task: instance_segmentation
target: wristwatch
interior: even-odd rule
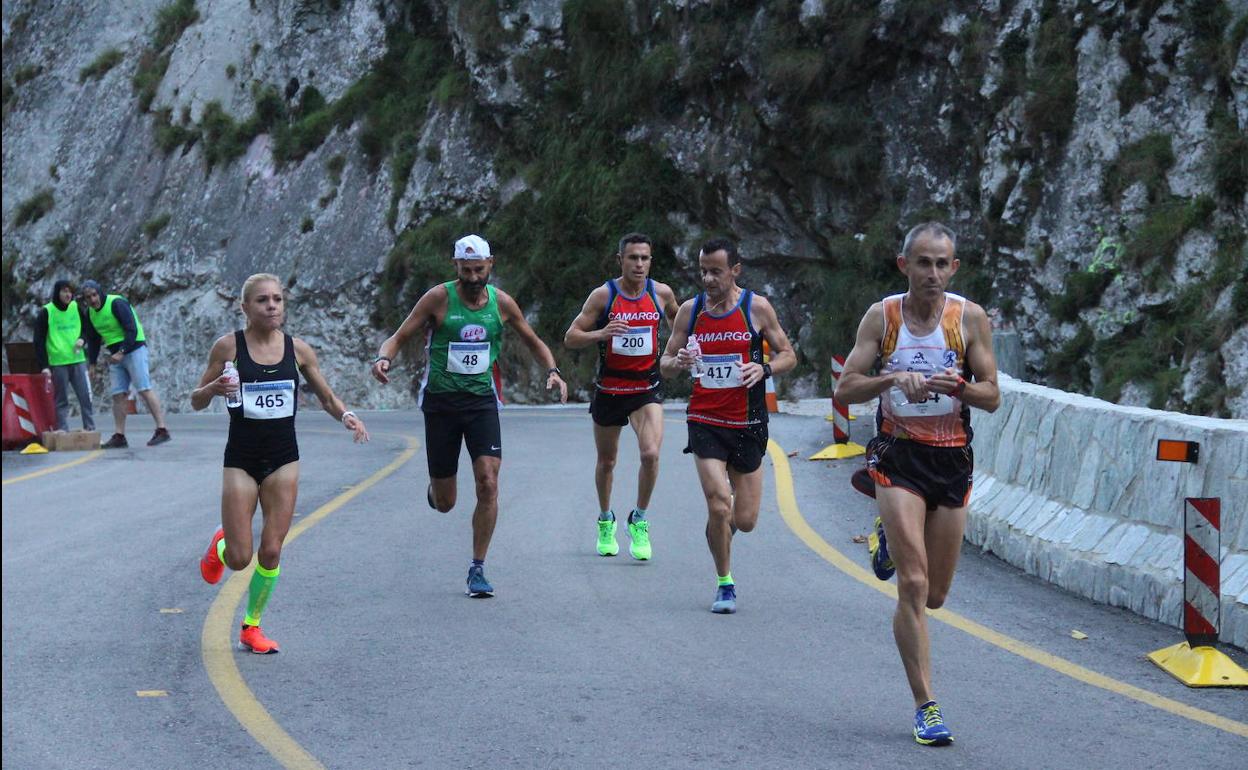
[[[552,374],[561,375],[561,371],[558,366],[549,368],[547,372],[547,376],[550,376]]]
[[[769,363],[764,363],[762,366],[765,378],[770,378],[773,376],[771,367]]]

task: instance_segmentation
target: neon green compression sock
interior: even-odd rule
[[[256,626],[260,625],[262,614],[267,604],[281,571],[280,565],[270,570],[257,563],[249,588],[249,597],[247,610],[244,620],[244,624]]]
[[[729,585],[733,585],[735,584],[730,572],[724,576],[717,576],[719,586]]]
[[[225,565],[225,559],[224,559],[226,548],[226,543],[224,538],[223,538],[217,542],[216,549],[219,560]]]

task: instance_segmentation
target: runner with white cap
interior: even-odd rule
[[[502,404],[493,370],[501,349],[503,325],[509,323],[536,360],[547,369],[547,389],[558,387],[561,402],[566,402],[567,388],[549,348],[533,331],[516,301],[505,292],[487,284],[495,261],[488,243],[475,233],[455,241],[453,263],[458,278],[430,288],[418,301],[398,330],[381,345],[370,372],[379,382],[388,383],[392,361],[412,336],[424,332],[427,362],[418,401],[424,415],[427,457],[430,480],[426,495],[430,506],[442,512],[450,511],[457,499],[457,472],[461,443],[467,446],[472,462],[477,497],[473,517],[473,554],[467,580],[467,595],[476,598],[493,597],[494,589],[484,574],[484,563],[498,516],[497,482],[502,446],[498,411]]]

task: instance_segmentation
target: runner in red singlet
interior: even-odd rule
[[[694,369],[696,377],[687,412],[688,444],[684,452],[693,454],[708,508],[707,541],[717,570],[718,586],[711,612],[726,614],[736,612],[736,586],[730,571],[732,538],[736,531],[750,532],[757,522],[762,488],[761,460],[768,441],[764,378],[793,369],[797,358],[770,302],[735,283],[742,269],[736,244],[726,239],[714,239],[703,245],[698,258],[705,292],[681,305],[660,366],[666,378]],[[772,350],[770,364],[762,363],[762,341],[767,340]],[[698,357],[686,347],[692,335],[696,337],[702,353]]]
[[[590,407],[597,453],[595,480],[599,504],[597,550],[601,556],[617,555],[616,519],[609,503],[622,426],[630,423],[637,437],[641,463],[635,506],[627,520],[632,558],[647,561],[652,554],[647,511],[656,480],[663,429],[661,379],[658,366],[659,322],[665,318],[670,329],[678,306],[671,287],[648,278],[652,262],[652,241],[643,233],[631,233],[621,238],[617,255],[622,275],[593,290],[565,335],[565,346],[572,350],[597,344],[599,349],[599,370]]]

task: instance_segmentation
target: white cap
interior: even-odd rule
[[[487,259],[492,257],[489,245],[481,236],[471,234],[461,238],[455,242],[454,253],[454,260],[466,260]]]

